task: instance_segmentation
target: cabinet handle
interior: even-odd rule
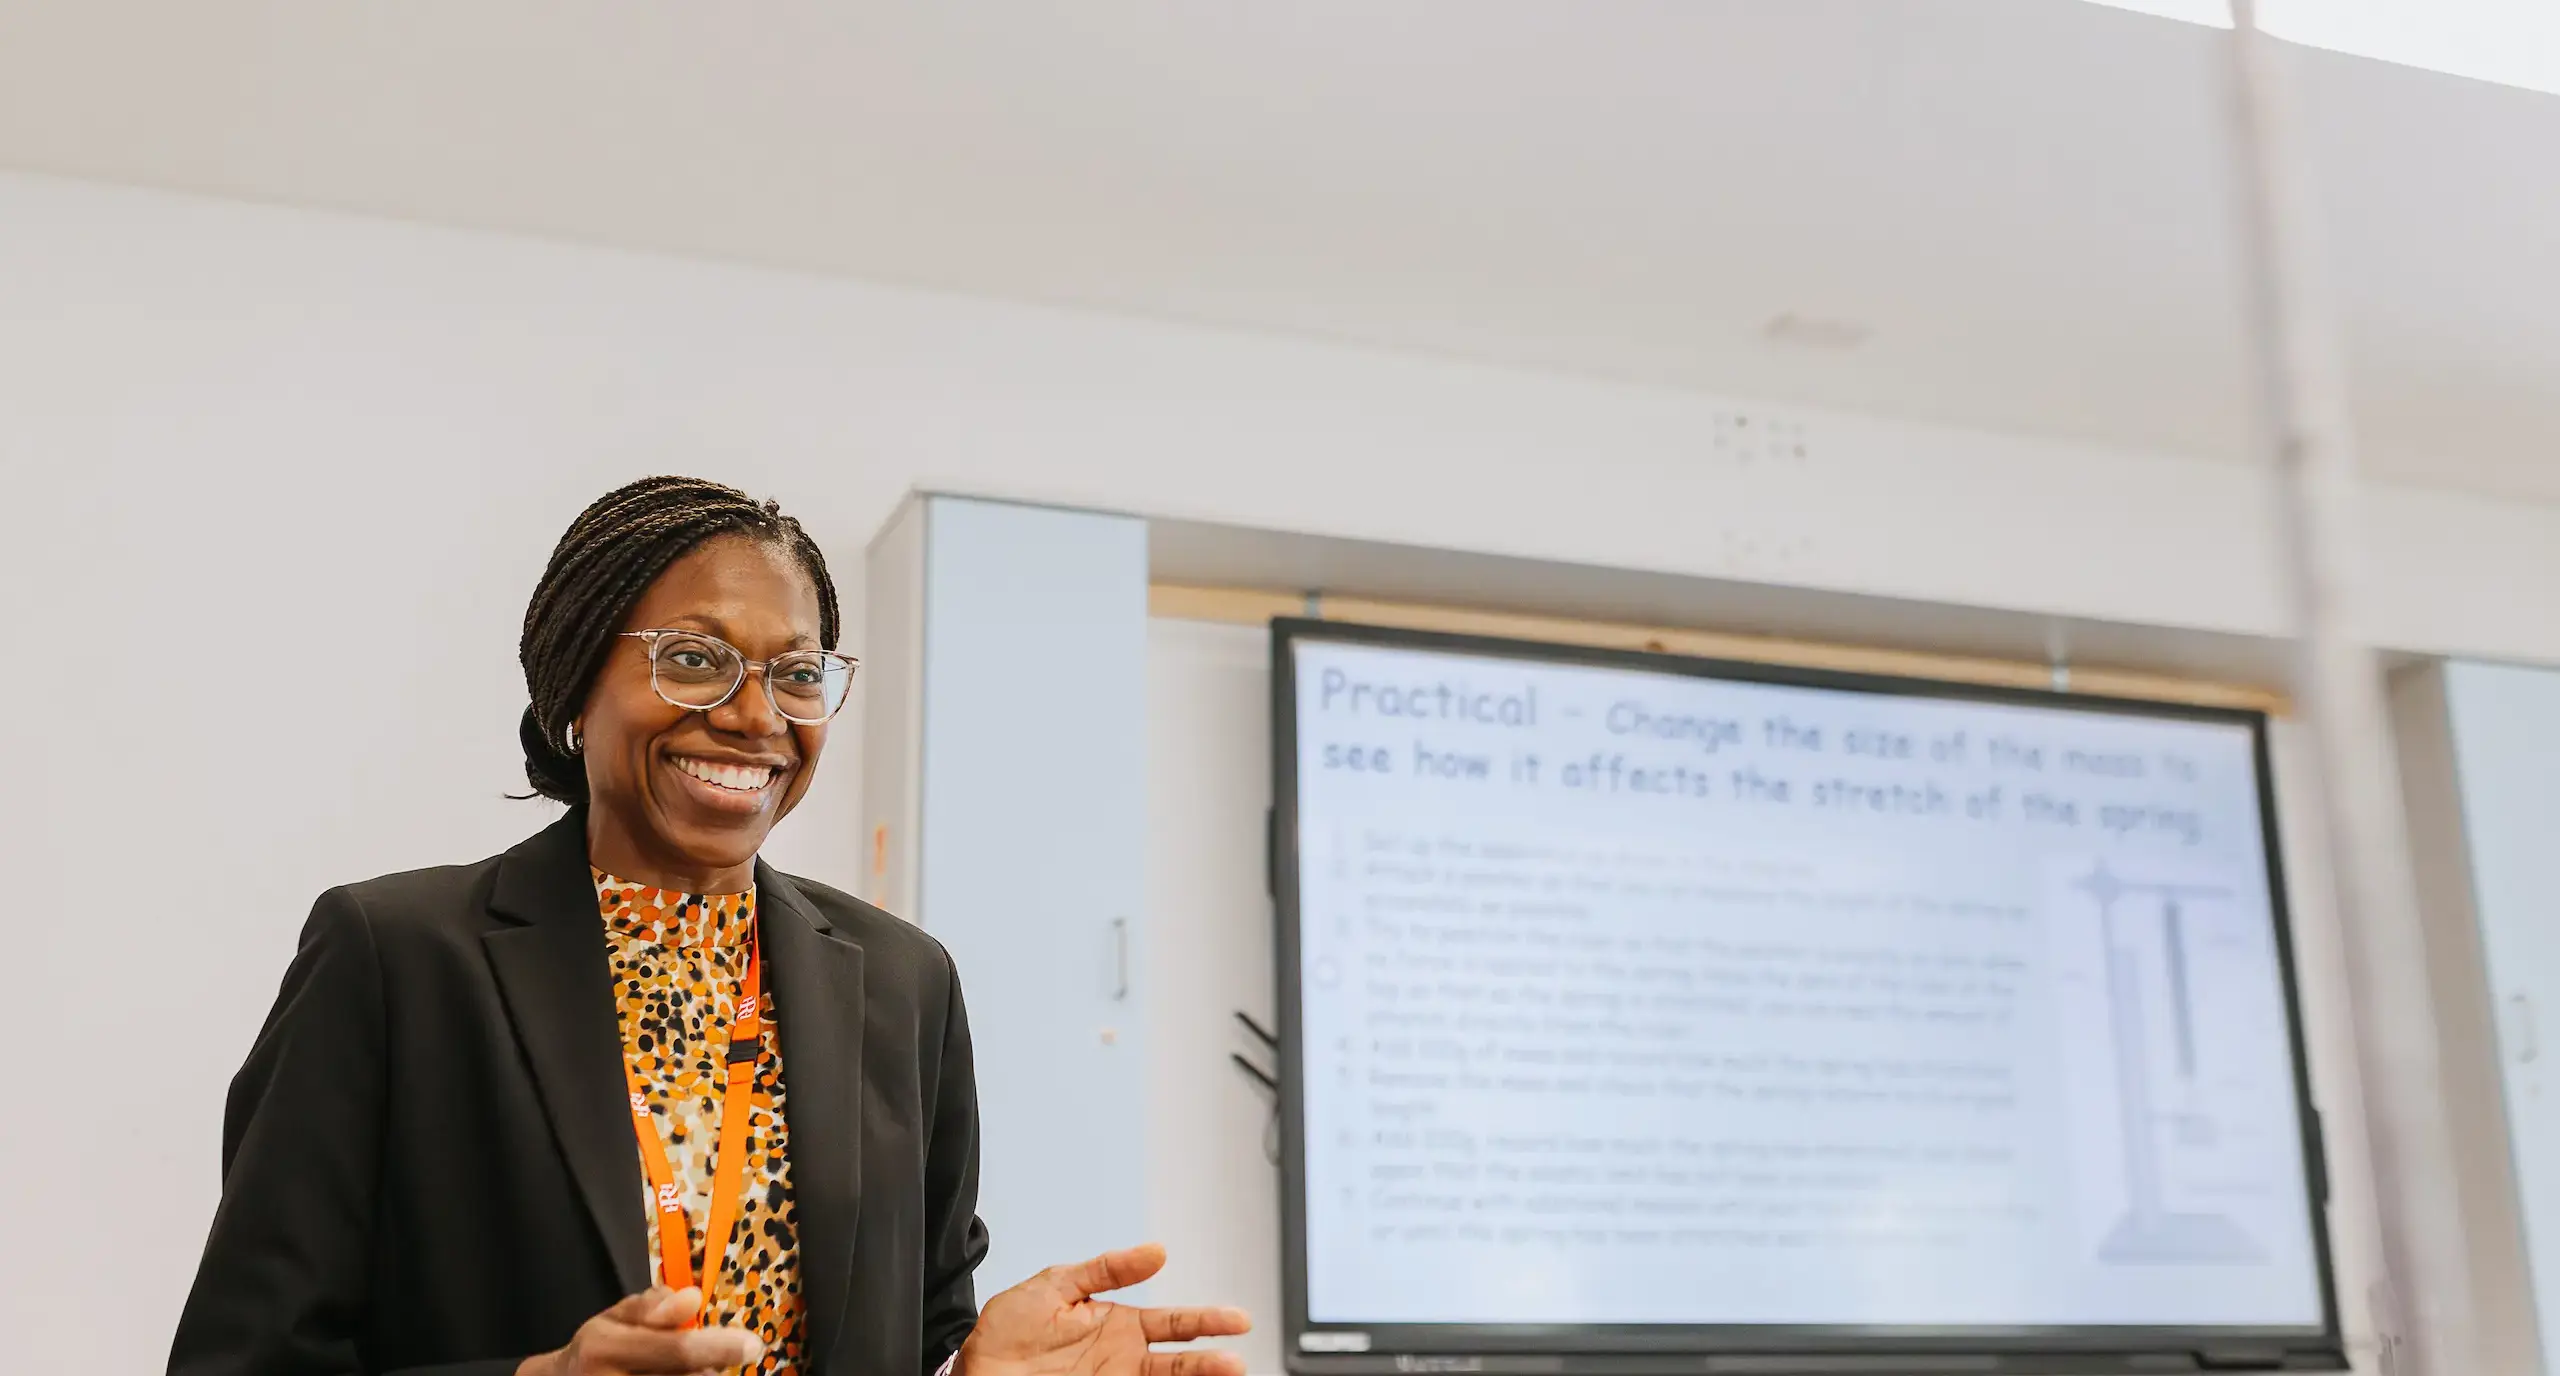
[[[1112,997],[1116,1001],[1125,1001],[1130,993],[1128,920],[1124,917],[1115,917],[1111,922],[1114,944],[1115,990]]]
[[[2531,1064],[2539,1058],[2538,1036],[2532,1001],[2528,993],[2520,991],[2511,995],[2509,1001],[2510,1006],[2515,1059],[2521,1064]]]

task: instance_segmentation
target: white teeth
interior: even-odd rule
[[[675,763],[680,770],[717,787],[734,791],[749,792],[760,790],[770,783],[776,771],[771,766],[726,764],[675,756]]]

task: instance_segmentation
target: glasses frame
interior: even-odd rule
[[[779,717],[797,726],[826,725],[850,699],[850,682],[860,668],[859,658],[829,650],[793,650],[766,660],[754,660],[720,637],[704,632],[671,627],[618,633],[618,637],[642,640],[649,667],[652,691],[668,704],[689,711],[710,712],[732,701],[752,674],[761,683],[769,704]],[[717,700],[704,706],[679,701],[668,694],[659,681],[659,646],[663,637],[680,636],[717,645],[735,658],[741,668],[725,693]],[[799,656],[813,656],[844,665],[848,691],[823,717],[813,720],[802,718],[783,708],[771,685],[770,667],[774,662]]]

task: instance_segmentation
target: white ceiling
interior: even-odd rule
[[[2250,438],[2221,143],[2221,33],[2071,0],[1105,0],[1041,4],[499,0],[0,0],[0,164],[1326,337],[1772,398],[2243,458]],[[2400,480],[2560,501],[2560,98],[2306,51],[2300,85],[2327,206],[2367,466]],[[1770,342],[1764,324],[1784,312],[1871,327],[1848,353]]]

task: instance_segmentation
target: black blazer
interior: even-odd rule
[[[228,1095],[221,1203],[172,1347],[172,1376],[328,1376],[405,1371],[508,1376],[523,1357],[562,1346],[585,1319],[647,1285],[649,1235],[603,929],[587,865],[583,811],[576,810],[512,850],[479,864],[393,875],[329,891],[317,901],[272,1012]],[[776,999],[788,1102],[809,1372],[816,1376],[925,1376],[959,1345],[975,1318],[972,1272],[987,1248],[977,1208],[978,1120],[966,1019],[951,958],[922,931],[835,890],[757,864],[762,940]]]

